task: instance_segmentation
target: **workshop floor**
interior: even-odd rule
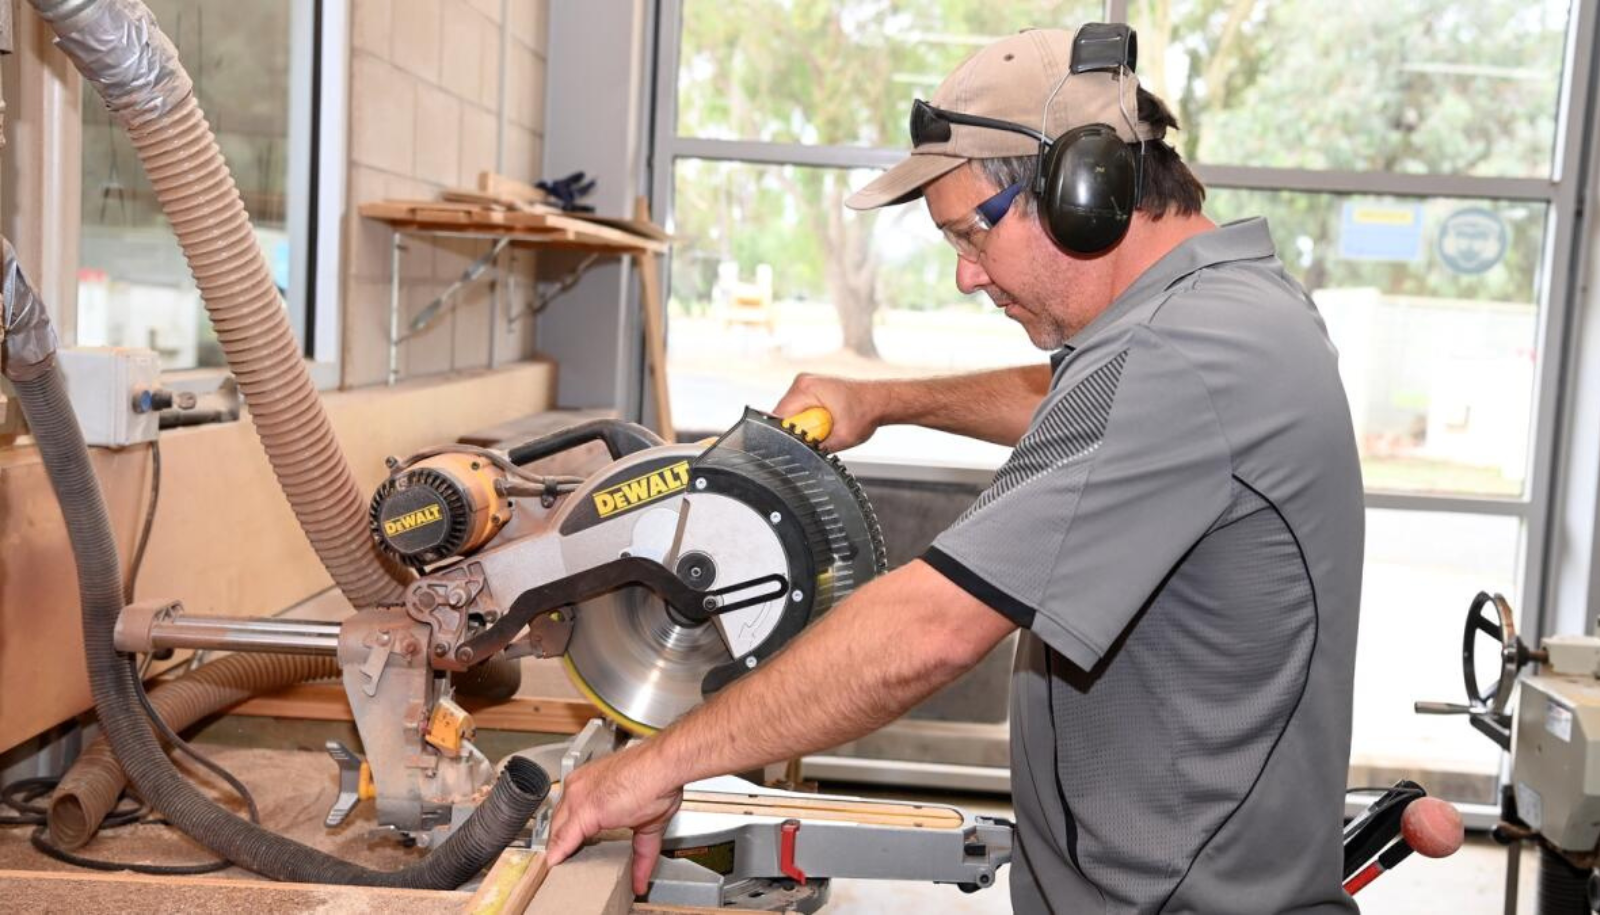
[[[265,824],[296,839],[365,865],[389,869],[414,861],[420,854],[372,834],[371,805],[362,805],[340,830],[325,831],[320,823],[334,797],[332,763],[321,752],[207,747],[217,760],[254,789]],[[1495,915],[1502,912],[1506,852],[1485,838],[1472,838],[1457,856],[1439,862],[1414,858],[1361,893],[1362,911],[1368,915],[1447,913]],[[840,880],[833,885],[829,915],[864,915],[895,912],[936,912],[964,915],[1010,912],[1005,869],[996,888],[968,896],[953,887],[889,881]],[[175,831],[157,824],[108,830],[82,851],[89,856],[156,863],[204,861],[205,852]],[[0,911],[145,911],[125,896],[127,889],[102,885],[74,886],[71,900],[23,901],[12,895],[0,895]],[[0,828],[0,869],[75,872],[73,868],[40,855],[29,846],[27,828]],[[981,813],[1008,816],[1011,808],[993,797],[918,795],[854,786],[825,785],[823,791],[867,796],[880,796],[954,804]],[[1536,855],[1523,855],[1519,911],[1532,913]],[[373,910],[387,913],[432,910],[430,906],[395,907],[399,899],[374,900]],[[211,876],[245,881],[254,877],[235,867]],[[171,895],[162,895],[162,911],[176,911]],[[339,904],[337,911],[365,911]],[[281,911],[305,910],[298,906],[284,906]]]

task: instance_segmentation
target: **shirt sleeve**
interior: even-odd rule
[[[1231,457],[1212,399],[1199,373],[1173,345],[1143,325],[1094,353],[1084,352],[1074,359],[989,489],[921,557],[955,584],[1039,637],[1086,671],[1094,666],[1162,585],[1168,575],[1224,513],[1231,489]]]

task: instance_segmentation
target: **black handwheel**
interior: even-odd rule
[[[1464,626],[1462,649],[1463,673],[1469,705],[1496,714],[1503,714],[1514,682],[1519,671],[1529,661],[1529,651],[1517,636],[1514,615],[1503,595],[1478,592],[1469,609]],[[1480,632],[1497,640],[1500,666],[1497,679],[1480,693],[1475,666],[1476,637]],[[1492,607],[1495,615],[1493,619],[1485,612]]]

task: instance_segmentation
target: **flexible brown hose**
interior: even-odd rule
[[[368,528],[365,504],[321,404],[234,181],[196,99],[190,92],[169,111],[153,118],[130,117],[127,130],[192,271],[219,340],[275,474],[311,545],[342,592],[356,608],[401,600],[406,572],[381,556]]]
[[[273,691],[304,681],[337,677],[340,671],[335,658],[328,657],[255,653],[226,655],[172,681],[165,682],[150,692],[151,703],[174,731],[180,731],[202,719],[230,707],[258,693]],[[62,779],[51,800],[48,813],[48,826],[52,842],[67,851],[80,848],[92,839],[106,815],[113,809],[128,779],[103,735],[88,747]]]

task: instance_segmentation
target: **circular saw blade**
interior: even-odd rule
[[[579,624],[573,627],[564,663],[574,684],[609,718],[633,733],[647,735],[671,722],[702,701],[701,683],[706,671],[732,659],[715,626],[683,627],[670,620],[663,602],[644,588],[629,588],[582,603]]]
[[[742,420],[691,461],[695,471],[714,478],[708,496],[716,496],[718,474],[744,481],[741,500],[754,499],[751,504],[715,509],[705,496],[688,495],[684,500],[702,507],[690,509],[687,533],[680,532],[682,550],[702,550],[717,562],[723,581],[744,581],[764,572],[785,570],[796,589],[795,603],[779,600],[772,615],[752,614],[741,621],[742,629],[718,632],[733,617],[719,617],[715,625],[684,627],[674,623],[661,599],[644,588],[628,588],[580,604],[564,660],[571,680],[606,716],[634,733],[648,734],[669,724],[703,701],[705,691],[719,689],[792,638],[802,627],[886,568],[882,530],[860,486],[837,459],[773,417],[748,408]],[[794,524],[787,553],[767,527]],[[651,557],[666,550],[639,550],[635,518],[631,555]],[[761,533],[741,528],[752,517]]]

